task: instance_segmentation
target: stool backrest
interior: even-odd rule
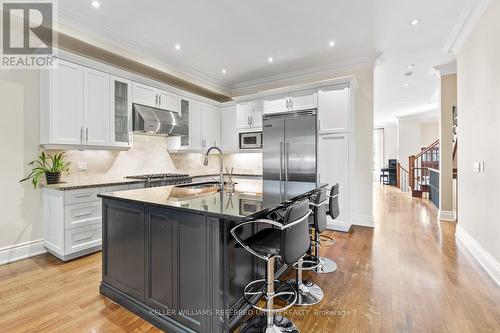
[[[284,230],[282,234],[281,247],[281,259],[287,264],[292,264],[298,261],[307,251],[310,246],[310,242],[308,222],[307,216],[302,222]],[[309,201],[307,198],[296,202],[288,207],[285,213],[283,224],[286,225],[306,216],[309,211]]]
[[[329,205],[329,214],[334,221],[340,214],[339,203],[338,195],[339,197],[339,183],[336,183],[338,184],[333,185],[330,192]]]
[[[316,205],[311,208],[313,212],[312,216],[314,227],[318,233],[322,232],[327,228],[326,209],[326,205],[327,189],[323,188],[318,190],[312,197],[312,203]]]

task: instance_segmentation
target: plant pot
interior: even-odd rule
[[[55,184],[59,183],[60,181],[61,176],[61,172],[45,172],[46,181],[48,185]]]

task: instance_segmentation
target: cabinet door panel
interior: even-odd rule
[[[175,260],[177,253],[176,232],[177,228],[176,221],[173,220],[171,213],[164,210],[150,208],[147,217],[147,226],[149,243],[148,244],[148,262],[147,266],[149,270],[147,273],[148,277],[148,293],[146,299],[147,304],[156,309],[166,310],[174,308],[174,293],[177,289],[174,285],[174,272],[176,271]]]
[[[110,141],[110,128],[109,124],[110,114],[110,97],[109,74],[88,68],[85,68],[84,73],[84,81],[85,85],[84,92],[84,121],[86,133],[86,144],[91,145],[108,145]]]
[[[206,217],[198,214],[181,213],[179,218],[178,245],[179,251],[177,301],[177,310],[189,310],[195,313],[207,309],[208,303],[209,283],[208,264],[210,256],[208,249],[208,227]],[[181,314],[179,320],[188,327],[198,332],[206,332],[208,327],[208,316],[201,314]],[[194,266],[199,274],[192,274]]]
[[[189,118],[189,149],[193,149],[196,150],[201,149],[202,145],[202,132],[201,134],[202,126],[202,120],[203,104],[196,101],[192,100],[190,101]]]
[[[214,106],[210,105],[206,105],[204,112],[204,116],[203,127],[205,135],[204,140],[205,146],[202,148],[208,148],[214,146],[220,146],[220,109]]]
[[[222,149],[225,153],[230,152],[234,152],[238,151],[239,147],[239,138],[237,130],[237,112],[235,106],[228,107],[222,108],[221,113],[222,138],[221,139],[222,145]]]
[[[132,123],[131,119],[132,115],[132,105],[131,101],[132,95],[132,82],[118,77],[111,76],[110,79],[110,138],[112,146],[131,146],[132,142]]]
[[[317,90],[306,90],[308,91],[295,92],[291,94],[291,102],[292,110],[295,111],[317,108]]]
[[[287,93],[283,95],[273,96],[265,98],[263,104],[263,114],[277,113],[284,112],[288,111],[288,104],[287,102],[289,97]]]
[[[252,112],[252,103],[250,102],[244,102],[242,103],[238,103],[236,113],[237,111],[237,123],[238,129],[246,129],[250,128]]]
[[[319,91],[319,105],[318,109],[320,125],[319,133],[345,132],[349,132],[349,110],[350,106],[349,89],[348,87],[340,87]]]
[[[84,68],[82,66],[61,60],[58,60],[58,68],[51,70],[51,84],[52,88],[51,103],[51,143],[60,144],[69,144],[78,145],[82,144],[82,130],[84,125],[84,121],[83,117],[84,113]]]
[[[133,102],[144,105],[154,107],[158,107],[157,89],[152,87],[134,82],[133,85]]]
[[[263,101],[255,101],[253,104],[253,108],[251,118],[251,122],[252,128],[262,128],[263,105]]]
[[[120,203],[103,200],[103,222],[104,251],[103,280],[144,303],[145,297],[145,221],[144,206],[127,203]]]
[[[158,95],[159,100],[158,101],[159,105],[158,107],[162,109],[177,112],[181,111],[180,110],[180,99],[178,95],[164,91],[159,90]]]
[[[349,133],[321,135],[319,135],[319,154],[318,158],[319,166],[318,168],[319,172],[318,178],[320,183],[328,183],[330,187],[339,182],[340,190],[339,198],[340,212],[340,216],[335,220],[338,223],[350,224],[349,203]]]

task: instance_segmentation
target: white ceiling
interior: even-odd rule
[[[368,65],[382,53],[384,61],[375,71],[375,117],[377,122],[386,121],[395,115],[421,110],[428,110],[436,101],[437,78],[430,74],[431,68],[452,58],[441,50],[467,0],[316,0],[312,1],[294,0],[259,0],[245,1],[223,0],[162,1],[158,0],[125,1],[121,0],[100,0],[101,6],[98,10],[90,5],[90,0],[58,1],[60,25],[79,31],[119,48],[151,58],[188,75],[202,79],[228,91],[269,78],[295,73],[316,72],[349,66]],[[417,66],[408,88],[404,87],[403,73],[410,62]],[[422,18],[422,24],[411,28],[408,22],[414,18]],[[175,51],[175,43],[181,44],[181,51]],[[268,63],[268,56],[273,56],[274,62]],[[335,41],[335,47],[328,46],[331,40]],[[222,69],[228,72],[222,75]]]

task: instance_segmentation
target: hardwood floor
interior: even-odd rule
[[[392,188],[375,185],[374,192],[375,229],[355,228],[350,234],[332,233],[337,242],[333,247],[322,249],[322,254],[335,259],[340,267],[336,273],[321,275],[305,274],[306,278],[313,280],[324,289],[325,298],[321,304],[307,308],[293,308],[285,315],[295,322],[302,332],[324,333],[329,332],[500,332],[500,290],[454,239],[455,223],[436,221],[437,210],[428,201],[412,198]],[[155,327],[98,294],[101,269],[101,254],[97,253],[65,264],[48,254],[6,265],[0,266],[0,332],[160,332]]]

